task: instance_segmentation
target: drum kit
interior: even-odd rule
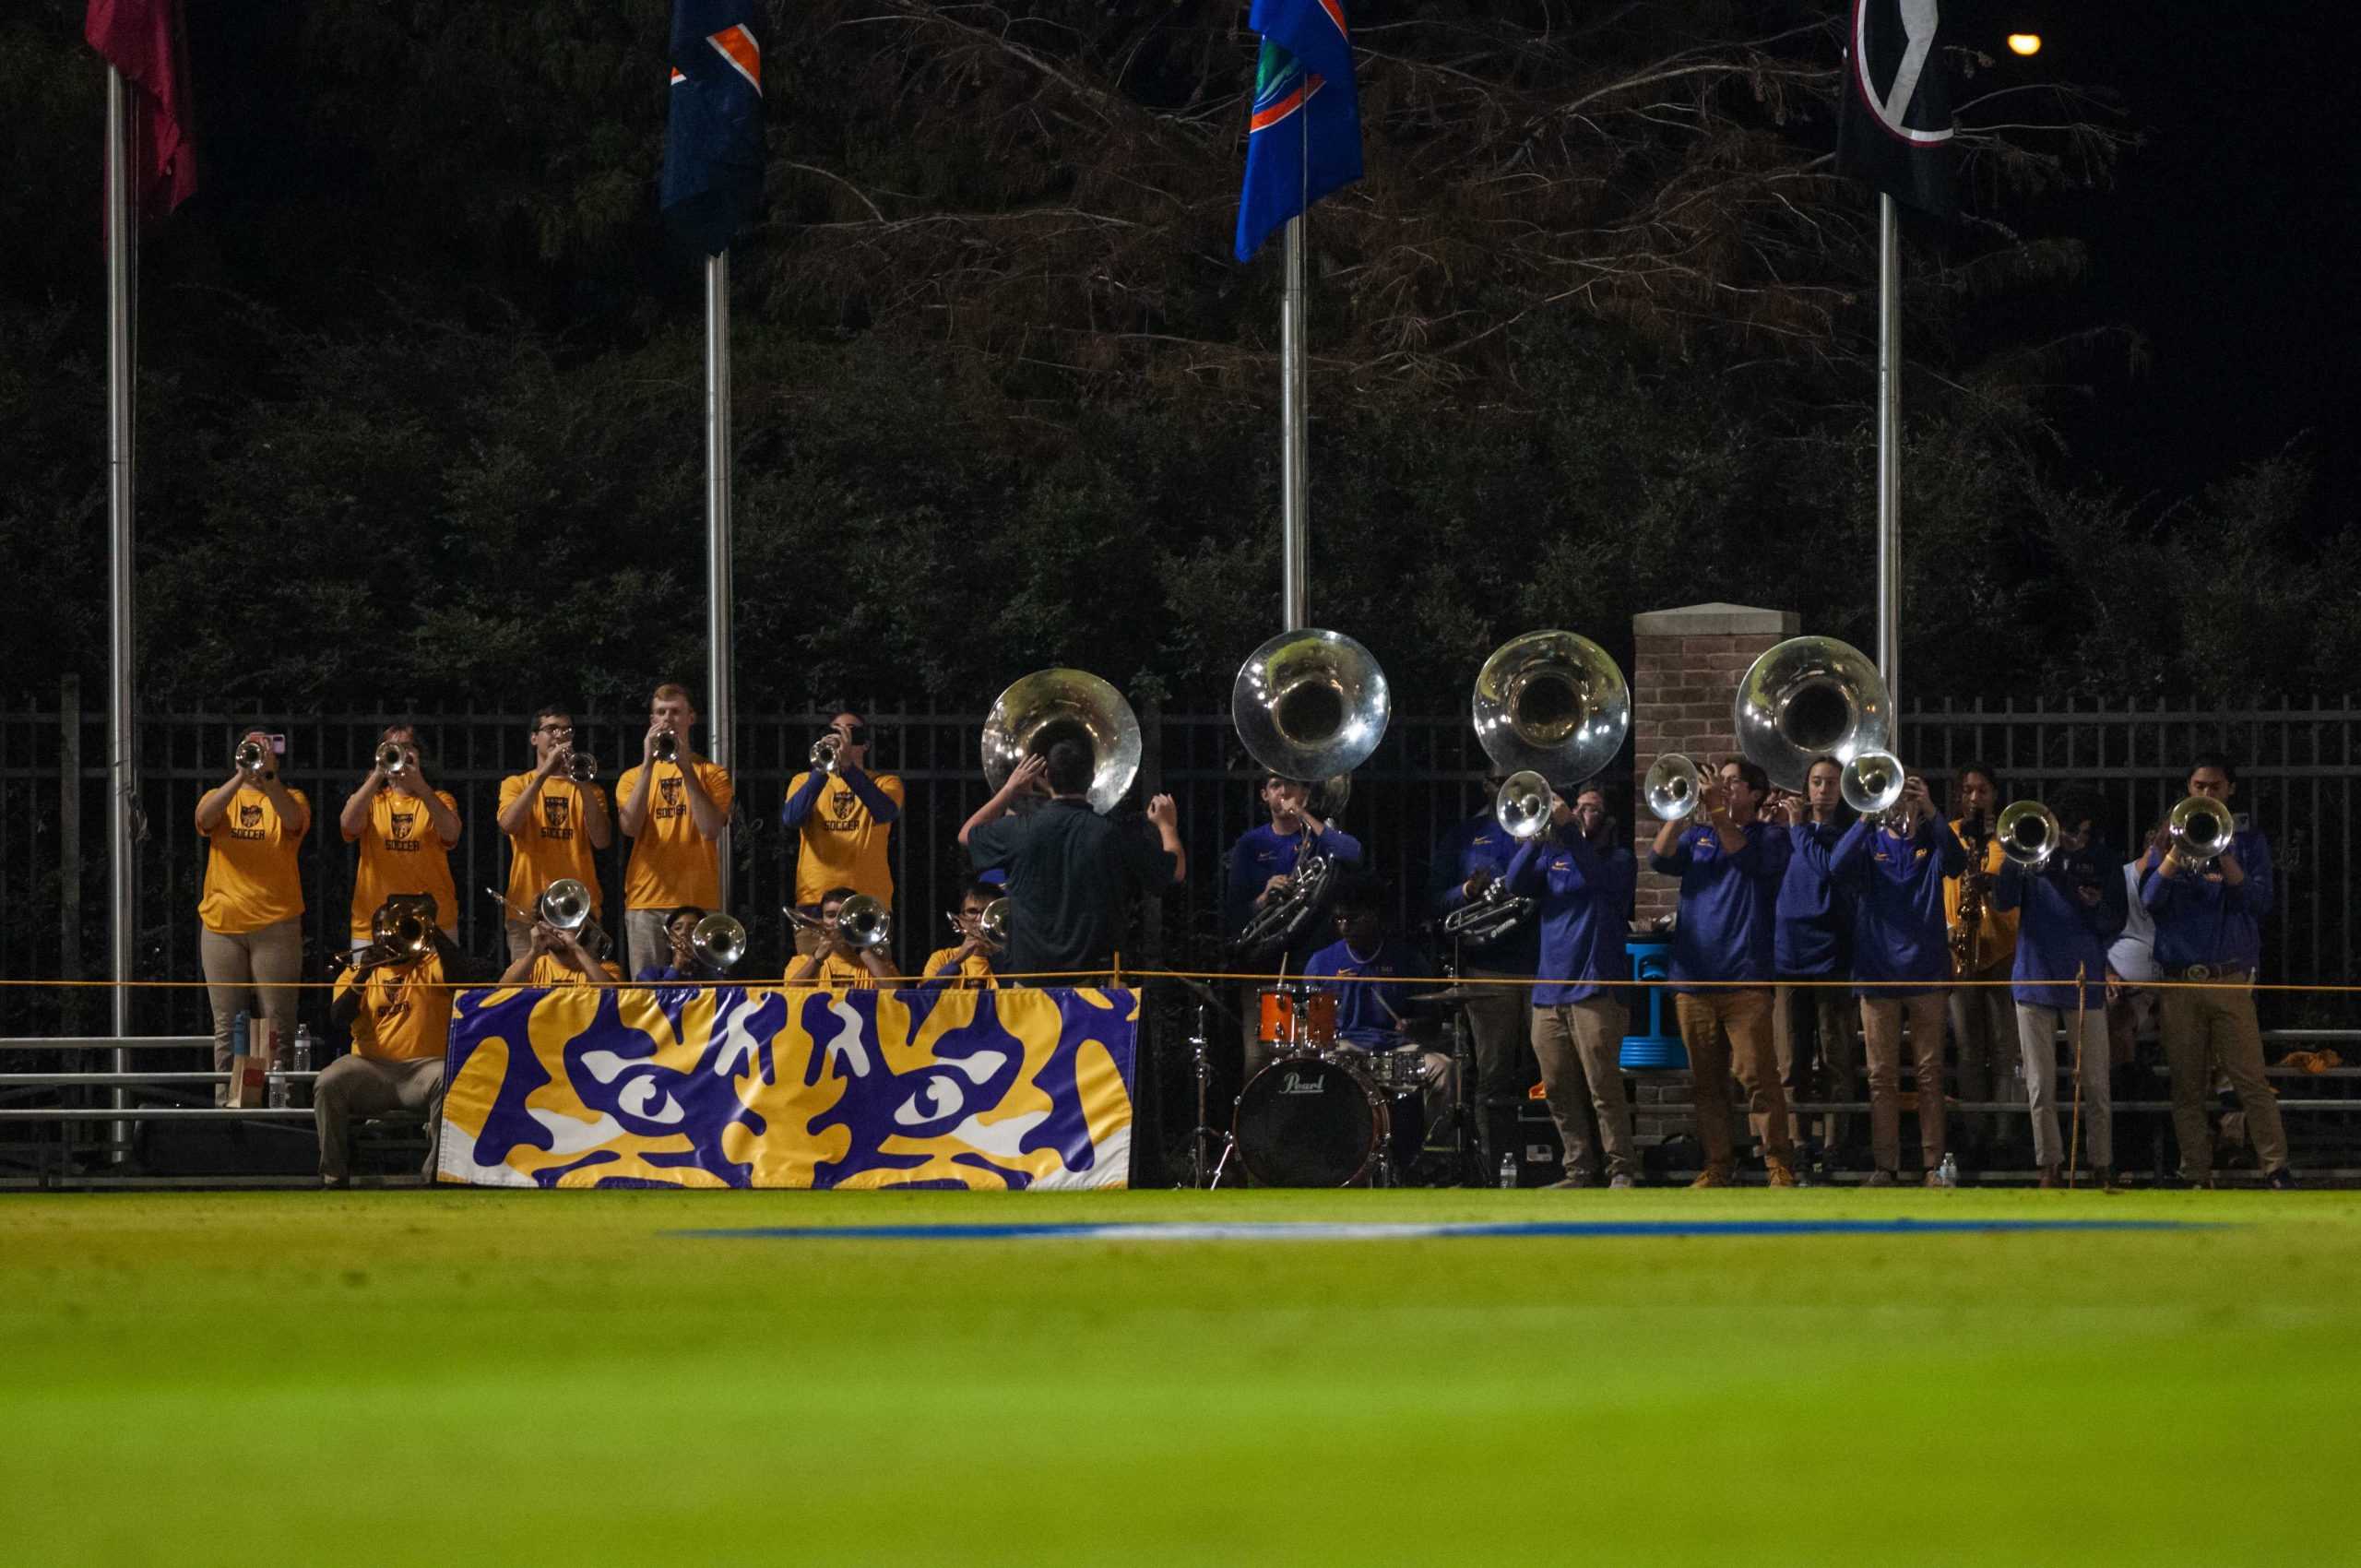
[[[1337,997],[1306,980],[1285,980],[1260,990],[1257,1039],[1275,1058],[1249,1080],[1237,1100],[1230,1131],[1226,1138],[1205,1125],[1204,1088],[1209,1075],[1203,1006],[1197,1034],[1200,1122],[1195,1146],[1200,1186],[1218,1187],[1228,1173],[1232,1155],[1249,1177],[1266,1187],[1395,1186],[1418,1161],[1425,1147],[1424,1059],[1417,1049],[1371,1050],[1344,1041],[1336,1033]],[[1204,1162],[1216,1142],[1223,1146],[1208,1173]]]

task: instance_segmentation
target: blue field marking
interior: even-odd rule
[[[824,1241],[1384,1241],[1442,1239],[1785,1237],[1834,1235],[1930,1235],[1986,1232],[2154,1231],[2216,1228],[2208,1222],[2124,1219],[1895,1219],[1655,1220],[1394,1223],[1020,1223],[755,1227],[685,1229],[666,1234],[700,1239]]]

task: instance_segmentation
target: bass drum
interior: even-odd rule
[[[1232,1131],[1240,1158],[1255,1182],[1272,1187],[1343,1187],[1365,1180],[1380,1146],[1390,1135],[1387,1099],[1359,1069],[1334,1057],[1300,1057],[1274,1063],[1250,1080],[1238,1100]]]

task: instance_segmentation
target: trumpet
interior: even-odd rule
[[[2234,847],[2235,819],[2225,803],[2210,796],[2191,794],[2173,807],[2166,819],[2166,830],[2174,851],[2183,862],[2196,867],[2209,864]]]
[[[390,777],[399,777],[411,771],[415,765],[415,752],[397,742],[388,741],[380,744],[375,751],[374,760],[375,768]]]
[[[236,746],[233,755],[234,765],[238,770],[252,778],[260,778],[268,768],[268,750],[262,742],[250,737],[241,741]]]
[[[2056,850],[2061,834],[2055,814],[2037,801],[2017,801],[2002,810],[1996,820],[1995,836],[2006,859],[2026,873],[2041,872]]]
[[[677,763],[680,753],[680,742],[676,733],[669,730],[658,733],[653,746],[653,758],[659,763]]]
[[[690,944],[694,958],[719,972],[727,972],[744,956],[748,942],[747,933],[742,922],[726,913],[715,912],[704,916],[691,931]]]
[[[1559,797],[1546,778],[1538,772],[1525,769],[1509,777],[1496,797],[1495,816],[1500,825],[1513,839],[1525,840],[1537,837],[1548,829]]]
[[[587,785],[595,781],[598,776],[599,765],[595,757],[584,753],[573,752],[568,755],[567,767],[568,776],[575,783]]]
[[[1650,811],[1661,821],[1681,821],[1694,813],[1702,802],[1703,774],[1694,762],[1684,754],[1667,753],[1658,757],[1643,779],[1643,797]]]
[[[809,753],[808,765],[812,770],[833,776],[836,773],[844,738],[839,731],[830,731],[815,740]]]

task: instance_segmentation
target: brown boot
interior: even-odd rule
[[[2058,1168],[2054,1165],[2043,1167],[2038,1181],[2038,1187],[2046,1190],[2058,1187],[2061,1183]]]
[[[1768,1175],[1768,1185],[1774,1188],[1792,1188],[1800,1185],[1797,1175],[1786,1162],[1775,1157],[1766,1157],[1765,1163]]]
[[[1691,1189],[1721,1188],[1732,1185],[1732,1173],[1727,1167],[1708,1166],[1689,1184]]]

